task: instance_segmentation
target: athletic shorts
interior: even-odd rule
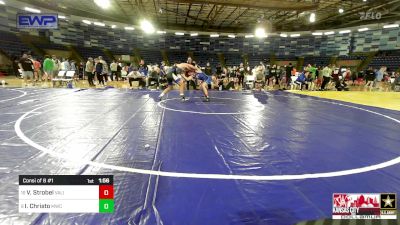
[[[209,85],[211,85],[212,81],[212,78],[210,77],[209,76],[207,80],[202,80],[202,82],[204,82]]]
[[[22,74],[24,78],[31,78],[32,80],[33,76],[33,71],[22,71]]]
[[[173,85],[173,83],[179,84],[180,80],[182,79],[181,76],[182,75],[176,75],[173,73],[168,73],[166,76],[167,81],[168,85],[171,85],[169,86]]]

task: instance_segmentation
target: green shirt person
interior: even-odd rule
[[[46,54],[45,59],[43,63],[43,67],[44,71],[48,74],[52,74],[54,69],[54,63],[52,59],[47,55]]]
[[[308,69],[308,70],[311,74],[312,79],[314,80],[316,78],[316,74],[317,68],[313,66],[310,65]]]

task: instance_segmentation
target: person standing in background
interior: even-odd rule
[[[323,68],[322,73],[323,80],[321,85],[321,89],[319,90],[324,91],[326,86],[330,81],[331,79],[332,70],[331,67],[327,65]]]
[[[41,72],[41,62],[38,60],[31,57],[30,59],[32,60],[34,67],[34,72],[35,82],[36,82],[40,81],[42,77]]]
[[[104,61],[102,56],[99,56],[98,58],[100,63],[101,63],[103,67],[101,77],[102,75],[102,81],[103,85],[106,85],[108,80],[108,70],[109,72],[108,66],[105,60]]]
[[[87,63],[86,61],[85,70],[85,76],[89,77],[88,78],[88,82],[91,87],[95,86],[94,81],[93,83],[94,75],[94,65],[93,58],[89,57]]]
[[[115,75],[117,82],[118,80],[117,74],[118,66],[118,65],[114,59],[110,65],[111,75],[110,74],[111,80],[112,81],[114,81],[114,77]]]
[[[122,69],[122,65],[119,61],[117,64],[116,80],[117,81],[120,79],[122,79],[121,75]]]
[[[68,71],[72,68],[70,68],[70,64],[67,58],[64,58],[62,63],[61,64],[61,69],[59,70],[64,71]]]
[[[372,67],[369,67],[367,71],[366,72],[365,79],[366,85],[365,83],[365,88],[371,90],[371,89],[373,86],[376,75],[375,72]]]
[[[238,70],[237,69],[238,75],[238,83],[239,87],[243,88],[245,73],[245,68],[243,63],[240,63]]]
[[[59,71],[60,71],[61,65],[60,59],[59,61],[55,55],[52,55],[52,59],[54,63],[53,74],[51,75],[51,79],[53,79],[53,77],[57,76]]]
[[[290,64],[286,67],[285,71],[286,69],[286,75],[285,73],[286,79],[286,87],[282,88],[285,90],[290,86],[292,73],[293,69],[292,63],[288,63]]]
[[[51,81],[53,79],[54,67],[54,62],[50,57],[49,55],[45,55],[45,59],[43,63],[44,75],[44,80],[46,81],[50,78]]]
[[[99,85],[103,85],[104,87],[105,83],[103,77],[103,72],[104,74],[103,69],[104,67],[102,63],[102,60],[98,59],[95,59],[95,72],[97,79],[99,83]]]
[[[23,53],[23,55],[21,59],[20,58],[19,63],[18,65],[21,71],[22,71],[22,75],[24,79],[25,83],[25,87],[26,86],[29,84],[27,83],[28,77],[33,83],[34,86],[33,78],[34,66],[32,60],[29,59],[27,53]]]
[[[209,62],[206,63],[205,71],[206,75],[211,76],[212,74],[212,67],[211,67]]]

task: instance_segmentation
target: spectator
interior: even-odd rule
[[[94,65],[93,58],[89,57],[87,63],[86,61],[85,70],[85,74],[88,78],[88,82],[91,87],[95,86],[94,81],[93,83],[94,75]]]
[[[373,87],[374,81],[376,76],[375,72],[372,67],[369,67],[367,71],[366,70],[365,79],[366,83],[365,88],[370,89]]]
[[[111,74],[110,78],[111,76],[111,81],[114,81],[114,77],[115,75],[117,82],[118,80],[117,73],[118,69],[118,65],[114,59],[110,65]]]
[[[70,64],[67,58],[64,58],[62,63],[61,64],[61,69],[59,70],[64,71],[68,71],[72,68],[70,68]]]
[[[33,56],[29,56],[33,63],[34,67],[34,76],[35,82],[36,82],[40,81],[42,77],[41,74],[41,62],[38,60],[31,57]]]
[[[22,71],[22,75],[24,79],[25,83],[25,86],[29,85],[28,84],[28,77],[32,82],[33,78],[34,66],[32,60],[29,59],[27,53],[24,53],[22,57],[19,61],[19,63],[18,65],[21,71]],[[33,83],[34,85],[34,82]]]
[[[45,59],[43,63],[44,75],[45,73],[44,79],[45,81],[49,79],[49,77],[51,81],[53,79],[54,69],[55,65],[53,60],[51,59],[49,55],[45,55]]]
[[[104,73],[103,70],[104,66],[103,65],[102,60],[101,60],[97,58],[96,60],[95,58],[95,74],[99,83],[99,85],[103,85],[103,86],[105,85],[103,74]]]
[[[103,67],[101,77],[102,75],[102,81],[103,85],[106,85],[108,80],[108,66],[105,60],[104,61],[102,56],[100,56],[98,57],[99,61]]]
[[[331,78],[332,70],[330,66],[325,66],[322,71],[322,73],[323,81],[321,85],[321,89],[320,90],[324,91],[326,87],[326,85],[330,82]]]
[[[211,76],[212,74],[212,67],[211,67],[209,62],[207,62],[206,66],[204,71],[206,75]]]
[[[55,55],[52,55],[52,59],[54,63],[53,74],[51,78],[52,80],[53,78],[53,77],[57,76],[59,71],[61,70],[61,64],[60,59],[59,61]]]
[[[240,65],[237,71],[238,73],[238,83],[239,87],[242,87],[243,88],[245,74],[245,70],[244,65],[243,63],[240,63]]]
[[[293,69],[294,69],[292,63],[289,63],[289,64],[286,68],[285,70],[286,74],[285,73],[286,77],[286,88],[285,86],[284,90],[289,87],[289,86],[291,82],[291,78]]]

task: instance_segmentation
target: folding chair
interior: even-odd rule
[[[67,71],[59,71],[56,77],[52,79],[52,83],[54,88],[56,82],[59,81],[60,86],[62,83],[62,78],[63,80],[66,72]]]
[[[65,78],[61,80],[63,84],[64,82],[66,86],[70,83],[74,82],[74,78],[76,71],[67,71],[65,75]]]

